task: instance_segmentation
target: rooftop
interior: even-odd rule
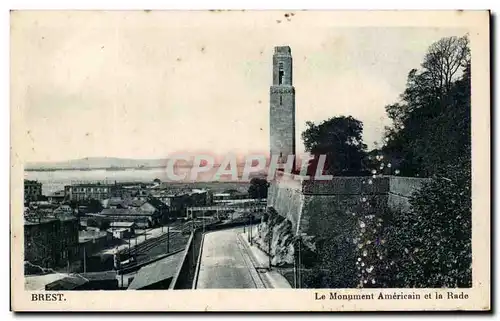
[[[104,209],[98,214],[103,215],[119,215],[130,216],[134,215],[141,216],[139,215],[148,216],[152,215],[152,213],[144,211],[141,210],[137,208],[123,209],[114,209],[110,208],[108,209]]]
[[[35,180],[26,180],[25,178],[24,183],[25,185],[34,184],[32,185],[36,184],[41,185],[41,183]]]
[[[81,276],[77,275],[70,275],[63,278],[50,283],[45,286],[46,290],[72,290],[88,282],[86,279]]]
[[[69,187],[93,187],[97,186],[106,187],[111,187],[116,185],[115,183],[105,182],[76,182],[66,186]]]
[[[111,228],[116,227],[134,227],[132,226],[137,225],[133,222],[111,222],[110,225]]]
[[[57,221],[58,219],[54,217],[42,217],[27,215],[25,215],[24,218],[24,225],[35,225],[48,224]]]
[[[232,195],[229,193],[217,193],[212,196],[217,197],[228,197]]]
[[[25,290],[32,290],[30,291],[39,290],[45,290],[45,285],[64,278],[68,276],[67,274],[57,273],[50,273],[52,274],[38,275],[27,275],[24,277],[25,281]]]
[[[171,255],[165,258],[150,264],[140,269],[133,280],[127,289],[140,289],[170,278],[173,278],[177,271],[178,267],[182,260],[184,253],[182,250],[181,252]]]
[[[81,239],[90,239],[102,237],[107,235],[106,231],[90,230],[85,230],[83,231],[79,231],[78,236]]]
[[[104,237],[108,234],[107,233],[106,231],[88,230],[82,230],[84,231],[79,231],[79,241],[81,242],[85,242],[85,241],[94,239]]]
[[[126,228],[110,228],[106,230],[111,233],[118,232],[126,232],[129,230]]]
[[[86,279],[90,281],[110,280],[116,279],[117,275],[116,271],[104,271],[100,272],[96,272],[82,273],[80,275]]]
[[[60,190],[55,192],[54,192],[48,195],[50,197],[58,196],[61,197],[61,196],[63,197],[65,196],[65,192],[64,190]]]

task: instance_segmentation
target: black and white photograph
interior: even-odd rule
[[[267,303],[230,306],[229,301],[214,305],[219,290],[229,296],[285,293],[302,296],[296,310],[350,310],[391,309],[394,302],[403,307],[482,310],[489,309],[490,121],[489,91],[488,12],[391,12],[266,11],[224,10],[188,11],[133,10],[129,11],[19,11],[10,13],[12,142],[11,215],[13,290],[31,310],[54,307],[97,295],[125,295],[131,307],[144,301],[146,311],[163,292],[210,296],[200,309],[270,309]],[[178,304],[194,311],[196,302]],[[127,311],[125,303],[109,308]],[[292,301],[274,308],[293,307]],[[145,300],[146,290],[157,290]]]

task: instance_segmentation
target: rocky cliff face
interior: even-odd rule
[[[270,209],[260,226],[260,236],[256,237],[255,241],[260,248],[272,256],[271,264],[274,266],[284,267],[285,266],[293,266],[296,252],[300,241],[293,231],[291,221],[279,215],[274,211]],[[308,253],[314,253],[316,249],[314,242],[314,237],[305,236],[301,244],[301,249],[302,254],[308,256]]]

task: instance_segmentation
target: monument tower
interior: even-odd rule
[[[285,164],[289,155],[295,155],[295,91],[292,81],[292,61],[291,50],[289,46],[279,46],[274,48],[273,63],[273,82],[270,88],[270,150],[271,156],[275,155],[279,155],[279,163]]]

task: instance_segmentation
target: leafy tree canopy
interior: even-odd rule
[[[401,172],[404,176],[424,176],[428,177],[439,174],[441,168],[455,164],[456,160],[470,153],[470,51],[468,47],[468,36],[444,38],[431,45],[425,57],[420,70],[414,69],[409,72],[406,90],[402,93],[400,101],[385,107],[387,114],[392,121],[392,125],[386,128],[385,138],[387,142],[382,151]]]
[[[251,184],[248,190],[250,197],[256,199],[260,199],[267,198],[267,195],[269,184],[266,179],[260,178],[255,177],[250,180],[250,184]]]
[[[366,150],[367,146],[363,143],[362,137],[363,123],[351,116],[340,116],[331,118],[317,125],[312,122],[306,122],[307,128],[302,134],[306,152],[310,153],[317,159],[321,155],[325,155],[326,159],[324,168],[326,174],[339,175],[360,175],[365,169],[364,161],[366,157]],[[313,160],[311,168],[315,170],[316,163]]]

